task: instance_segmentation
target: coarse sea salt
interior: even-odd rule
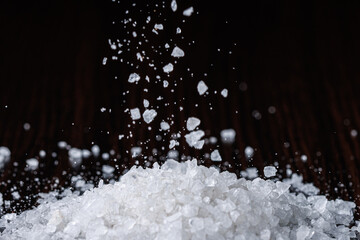
[[[0,169],[3,168],[6,163],[9,162],[11,156],[11,152],[8,148],[4,146],[0,146]]]
[[[148,109],[144,111],[143,116],[144,121],[149,124],[151,122],[152,122],[157,115],[157,114],[156,110],[152,109]]]
[[[202,95],[208,90],[208,86],[203,82],[205,81],[199,81],[197,87],[198,92],[201,96]]]
[[[228,144],[232,144],[235,140],[236,133],[234,129],[225,129],[220,132],[221,140],[223,143]]]
[[[187,130],[190,131],[194,130],[201,122],[199,118],[194,117],[190,117],[187,119],[186,126]]]
[[[156,239],[160,240],[181,239],[281,239],[285,240],[300,239],[355,239],[358,234],[359,221],[352,228],[354,208],[357,206],[352,202],[340,200],[328,200],[324,195],[308,196],[290,191],[290,184],[279,181],[266,180],[259,178],[248,180],[226,171],[220,172],[215,168],[197,165],[197,160],[191,160],[182,163],[169,159],[161,167],[156,163],[150,168],[133,167],[116,182],[112,184],[100,183],[98,187],[87,190],[81,195],[69,192],[63,197],[55,192],[43,195],[37,207],[17,215],[13,213],[3,215],[0,221],[0,239],[135,239]]]
[[[171,56],[176,57],[178,58],[186,56],[185,55],[185,54],[183,50],[176,46],[175,48],[174,46],[173,52],[172,50]]]

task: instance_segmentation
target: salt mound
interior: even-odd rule
[[[245,239],[348,239],[356,237],[355,227],[350,229],[355,203],[339,200],[329,201],[323,196],[307,196],[290,192],[290,185],[280,181],[276,182],[259,178],[252,180],[238,179],[235,174],[197,165],[196,160],[180,163],[169,159],[160,167],[156,162],[152,168],[143,169],[134,167],[121,177],[120,181],[113,184],[104,185],[100,182],[99,187],[87,191],[81,196],[72,193],[58,201],[52,193],[35,209],[26,211],[19,215],[9,214],[3,216],[0,222],[0,228],[4,229],[0,235],[0,239],[160,239]]]

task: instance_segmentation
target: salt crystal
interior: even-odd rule
[[[82,149],[82,158],[86,158],[85,159],[90,157],[91,155],[91,151],[90,151],[87,149]]]
[[[82,161],[82,150],[77,148],[72,148],[68,151],[69,161],[72,167],[76,168],[77,167],[80,165],[81,165]]]
[[[302,162],[306,162],[307,160],[307,156],[305,155],[301,155],[301,157],[300,157],[302,161]]]
[[[104,152],[106,153],[102,153],[101,158],[104,160],[109,160],[110,156],[109,153],[108,153]]]
[[[188,8],[183,11],[183,15],[186,16],[191,16],[194,10],[193,7],[190,7]]]
[[[140,76],[136,73],[132,73],[129,75],[128,82],[131,83],[138,82],[140,80]]]
[[[164,29],[163,24],[155,24],[154,27],[155,30],[163,30]]]
[[[26,131],[30,130],[31,126],[29,123],[24,123],[23,127],[25,131]]]
[[[167,122],[163,121],[160,123],[160,126],[161,130],[165,131],[171,128],[170,127],[170,126]]]
[[[353,128],[350,132],[350,134],[352,137],[356,137],[358,135],[358,131],[354,129]]]
[[[39,153],[39,157],[41,158],[45,158],[46,156],[46,152],[44,150],[40,150]]]
[[[179,144],[176,140],[170,140],[169,149],[171,149],[175,147],[176,145],[180,145]]]
[[[211,152],[210,159],[213,161],[222,161],[221,155],[220,154],[218,150],[213,150],[215,151]]]
[[[149,124],[151,122],[152,122],[157,115],[157,112],[153,109],[148,110],[148,109],[144,111],[143,116],[144,121]]]
[[[34,158],[31,158],[26,160],[27,168],[30,170],[36,170],[38,168],[39,162],[38,160]]]
[[[143,102],[143,104],[145,108],[149,107],[149,101],[146,99],[144,99]]]
[[[228,95],[228,90],[227,89],[223,89],[221,92],[221,94],[225,99]]]
[[[132,147],[131,150],[131,155],[132,157],[136,157],[140,155],[142,151],[142,148],[140,147]]]
[[[180,34],[181,32],[181,28],[177,27],[176,30],[176,34]]]
[[[192,131],[193,130],[201,123],[200,119],[199,119],[195,117],[190,117],[187,119],[186,126],[188,131]]]
[[[57,144],[60,149],[65,149],[67,147],[67,143],[64,141],[59,141],[58,144]]]
[[[203,147],[204,141],[203,140],[199,140],[205,135],[204,131],[200,130],[196,130],[198,131],[189,132],[191,133],[185,135],[186,142],[187,142],[190,147],[193,147],[199,149]]]
[[[141,114],[139,108],[132,108],[134,109],[130,109],[130,113],[132,120],[137,120],[141,118]]]
[[[222,142],[226,144],[232,144],[235,140],[236,133],[234,129],[225,129],[221,131],[220,134]]]
[[[207,85],[202,81],[199,81],[198,86],[197,84],[197,89],[200,95],[203,95],[208,89]]]
[[[171,3],[171,8],[173,12],[174,10],[174,13],[177,9],[177,4],[176,0],[172,0]]]
[[[102,172],[105,174],[112,174],[114,172],[115,168],[109,165],[103,165],[102,168]]]
[[[244,151],[246,157],[249,158],[253,157],[254,153],[254,149],[252,147],[248,146],[247,146]]]
[[[100,153],[100,149],[98,145],[93,145],[91,148],[91,150],[92,154],[96,157],[98,157]]]
[[[163,67],[163,71],[166,73],[172,72],[174,68],[173,64],[171,63],[169,63]]]
[[[172,57],[178,57],[176,58],[184,57],[185,54],[183,50],[180,48],[176,46],[175,46],[171,54]]]
[[[6,147],[4,146],[0,146],[0,169],[4,167],[4,166],[10,159],[11,154],[10,150]]]
[[[264,172],[264,176],[267,178],[268,178],[272,177],[276,175],[277,169],[273,166],[265,166],[263,172]]]

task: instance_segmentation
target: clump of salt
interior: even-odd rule
[[[212,153],[211,151],[210,158],[213,162],[214,161],[222,161],[222,158],[218,150],[214,150]]]
[[[186,126],[187,130],[190,131],[194,130],[201,122],[200,119],[199,119],[195,117],[190,117],[187,119]]]
[[[157,115],[157,114],[156,110],[152,109],[146,109],[143,114],[143,118],[146,123],[148,123],[152,122]]]
[[[360,226],[351,227],[355,203],[341,200],[328,200],[323,195],[311,196],[290,192],[290,184],[257,178],[250,180],[243,178],[238,179],[236,175],[226,171],[220,173],[217,169],[197,165],[196,160],[181,163],[168,159],[161,167],[156,163],[150,168],[132,167],[119,181],[112,184],[104,184],[100,182],[99,187],[88,190],[81,195],[69,193],[58,201],[55,193],[45,195],[37,207],[19,214],[5,214],[0,220],[0,239],[160,239],[279,239],[347,239],[356,238]]]

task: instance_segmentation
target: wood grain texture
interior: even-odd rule
[[[210,166],[212,162],[202,156],[217,148],[230,165],[221,167],[237,173],[249,166],[262,167],[277,162],[282,176],[288,163],[294,172],[302,174],[306,182],[312,182],[332,199],[339,198],[351,200],[360,205],[360,160],[359,135],[354,137],[350,133],[352,129],[360,131],[360,48],[359,15],[360,5],[358,1],[329,2],[283,1],[278,2],[260,1],[244,1],[235,7],[231,3],[217,4],[186,1],[179,3],[179,10],[175,13],[171,12],[169,0],[163,7],[155,7],[155,3],[133,5],[129,2],[94,1],[33,1],[25,3],[1,4],[0,11],[0,82],[0,145],[9,147],[12,153],[11,161],[0,174],[1,189],[5,199],[12,200],[11,189],[16,187],[22,198],[13,202],[8,212],[25,210],[33,206],[35,199],[26,196],[56,188],[52,185],[57,177],[60,186],[69,186],[71,175],[81,174],[87,179],[100,179],[97,173],[105,163],[118,167],[116,171],[117,177],[137,160],[142,164],[145,156],[153,155],[153,148],[159,150],[153,161],[163,161],[171,136],[160,131],[158,126],[163,118],[174,122],[170,132],[185,134],[185,120],[192,115],[202,119],[200,127],[206,131],[206,135],[219,137],[221,129],[234,128],[237,134],[235,144],[206,145],[201,151],[188,148],[184,138],[180,139],[179,155],[193,156],[204,160],[203,164]],[[147,64],[140,64],[136,59],[138,40],[133,38],[128,50],[119,55],[125,62],[110,61],[104,67],[101,63],[104,56],[111,58],[111,51],[107,42],[109,38],[130,39],[129,34],[120,21],[129,16],[138,23],[137,32],[144,31],[149,42],[144,41],[141,47],[159,68],[156,72]],[[89,149],[95,142],[103,151],[116,150],[115,160],[88,159],[79,170],[69,167],[67,151],[57,149],[57,143],[61,140],[68,142],[71,146]],[[126,108],[141,107],[145,97],[158,112],[158,116],[150,126],[140,121],[133,125]],[[161,67],[173,59],[168,54],[158,55],[163,49],[153,50],[166,43],[176,44],[184,49],[186,56],[178,60],[170,77],[163,73]],[[161,82],[129,84],[126,78],[135,71],[154,80],[156,75],[169,81],[170,86],[164,90]],[[26,159],[36,156],[42,148],[48,153],[37,172],[24,171]],[[199,80],[204,80],[209,87],[209,95],[205,97],[197,93],[196,86]],[[248,162],[243,153],[245,146],[253,146],[256,150],[253,160]],[[135,160],[128,151],[133,146],[143,146],[143,155]],[[199,13],[187,18],[182,17],[181,10],[192,5]],[[165,29],[158,36],[150,31],[155,22],[164,24]],[[142,24],[149,14],[153,20],[145,30],[141,30]],[[118,141],[118,134],[128,135],[130,130],[134,137]],[[224,88],[229,89],[229,98],[223,98],[219,93]],[[252,117],[255,110],[261,114],[261,120]],[[175,27],[181,27],[182,35],[175,35]],[[267,111],[272,105],[277,109],[273,115]],[[23,123],[30,123],[31,129],[25,132]],[[307,163],[300,160],[302,154],[308,155]],[[161,141],[155,141],[157,135],[163,136]],[[52,158],[51,152],[56,152],[59,156]],[[55,158],[60,163],[54,166]],[[102,106],[108,110],[101,112]],[[163,95],[163,100],[156,99]]]

